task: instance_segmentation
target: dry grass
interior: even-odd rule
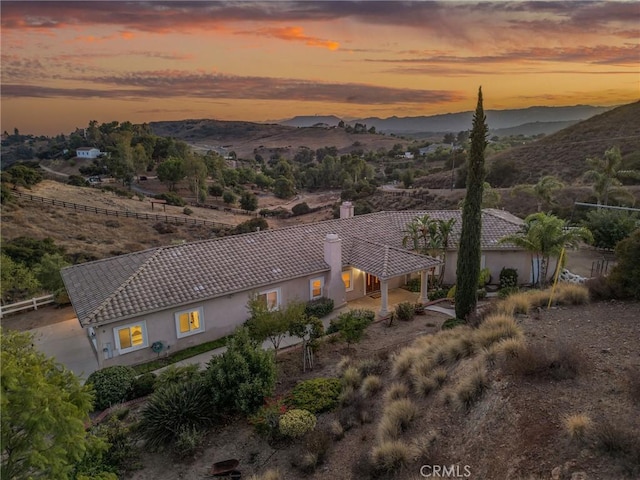
[[[571,414],[573,415],[568,415],[563,418],[563,424],[570,439],[577,442],[583,442],[585,439],[588,431],[592,424],[590,417],[585,414]]]
[[[283,476],[281,472],[277,469],[270,469],[259,475],[255,474],[250,477],[249,476],[249,480],[283,480]]]
[[[382,381],[380,377],[376,375],[370,375],[365,377],[360,388],[361,395],[365,398],[370,398],[374,396],[381,390],[382,386]]]
[[[399,436],[401,432],[407,429],[416,416],[418,410],[414,402],[406,398],[395,400],[387,404],[383,411],[383,415],[378,425],[377,435],[380,441],[391,440],[395,439]]]
[[[496,303],[495,310],[496,314],[512,315],[523,314],[527,315],[532,306],[531,300],[528,294],[523,292],[511,295],[505,299]]]
[[[474,333],[474,339],[477,346],[481,348],[486,348],[502,340],[510,338],[521,338],[524,334],[511,315],[497,314],[487,318]]]
[[[351,387],[355,389],[359,388],[362,381],[362,378],[360,372],[357,367],[352,366],[348,366],[344,371],[342,377],[343,382],[346,388]]]
[[[342,425],[339,420],[334,420],[328,425],[329,432],[335,441],[336,440],[340,440],[344,438],[345,432],[344,428]]]
[[[460,410],[468,410],[477,402],[489,385],[486,369],[482,361],[476,361],[470,372],[464,377],[460,381],[454,388],[454,402]]]
[[[412,456],[412,447],[406,443],[396,440],[382,441],[371,450],[371,463],[374,470],[378,475],[388,475],[395,472],[408,463]]]
[[[528,345],[519,351],[518,356],[505,357],[505,370],[516,375],[558,380],[570,379],[574,378],[587,369],[586,358],[576,346],[558,343],[545,349],[541,344]]]
[[[340,375],[344,373],[347,368],[353,366],[353,364],[354,360],[350,357],[348,356],[344,356],[338,361],[337,366],[337,370]]]
[[[434,369],[431,375],[435,382],[440,386],[446,381],[448,375],[448,371],[445,368],[439,367],[435,369]]]
[[[614,422],[606,421],[595,427],[596,445],[601,452],[617,459],[623,469],[633,478],[637,478],[640,473],[640,432],[624,425],[618,421]]]
[[[416,359],[420,357],[420,351],[418,348],[411,347],[403,349],[399,352],[393,355],[392,360],[392,375],[396,378],[401,378],[407,375],[413,364],[415,363]]]
[[[412,379],[413,389],[416,395],[420,397],[425,397],[438,388],[438,385],[431,375],[415,375]]]
[[[407,397],[409,393],[409,389],[405,383],[395,382],[390,385],[385,392],[384,399],[385,405],[395,400],[398,400]]]
[[[554,297],[557,303],[564,305],[584,305],[588,304],[590,300],[589,291],[587,287],[579,284],[565,283],[564,282],[557,285]]]
[[[525,340],[519,337],[517,338],[510,338],[504,339],[497,343],[493,345],[497,351],[499,353],[505,356],[516,357],[518,356],[527,348]]]

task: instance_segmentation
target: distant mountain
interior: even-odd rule
[[[278,122],[282,125],[297,127],[311,127],[324,124],[330,126],[337,126],[341,120],[341,119],[333,115],[327,116],[319,116],[297,116],[290,119]]]
[[[614,107],[597,107],[585,105],[579,105],[568,107],[531,107],[523,109],[501,110],[486,110],[487,122],[490,130],[518,127],[525,124],[554,122],[574,122],[586,119],[609,110]],[[388,118],[371,117],[352,120],[348,124],[363,123],[369,127],[374,126],[378,132],[400,134],[412,134],[440,132],[457,132],[471,129],[473,111],[456,113],[442,114],[430,116],[404,117],[395,116]],[[284,125],[300,127],[309,127],[319,123],[324,123],[335,126],[341,120],[334,116],[299,116],[292,119],[279,122]],[[547,132],[553,130],[553,126],[548,124]]]
[[[531,137],[542,134],[549,135],[568,127],[578,123],[578,121],[558,121],[554,122],[539,122],[527,123],[513,127],[497,129],[489,129],[490,136],[496,135],[502,137],[522,135]]]

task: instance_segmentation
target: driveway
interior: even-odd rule
[[[57,323],[35,328],[29,331],[34,335],[34,344],[38,350],[60,363],[84,380],[93,372],[98,369],[98,364],[89,340],[84,331],[80,326],[76,317]]]

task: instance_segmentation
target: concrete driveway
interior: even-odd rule
[[[30,330],[34,337],[34,343],[37,349],[63,365],[84,380],[93,372],[98,369],[98,364],[88,337],[80,326],[76,317],[68,320]]]

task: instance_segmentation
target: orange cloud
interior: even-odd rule
[[[121,38],[122,38],[126,40],[130,40],[134,38],[135,36],[133,32],[128,31],[124,31],[120,33]]]
[[[333,51],[338,49],[340,45],[338,42],[305,35],[303,28],[294,26],[290,27],[282,27],[266,28],[260,29],[254,32],[241,32],[244,33],[254,33],[255,35],[281,39],[282,40],[303,42],[309,46],[326,48]]]

